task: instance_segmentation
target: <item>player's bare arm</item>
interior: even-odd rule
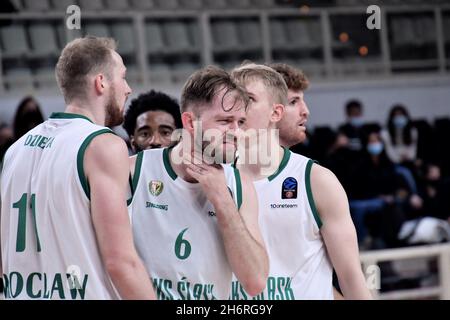
[[[327,250],[336,273],[345,299],[371,299],[372,297],[366,285],[360,262],[357,241],[356,231],[351,218],[349,208],[347,196],[342,186],[334,174],[329,170],[316,164],[312,165],[311,179],[311,183],[314,200],[323,224],[321,231]]]
[[[242,185],[242,197],[243,201],[239,212],[227,188],[222,167],[218,166],[198,165],[190,164],[187,168],[188,173],[200,183],[209,200],[214,206],[216,213],[227,256],[234,273],[245,289],[252,296],[259,294],[265,288],[269,270],[269,263],[268,258],[259,228],[258,221],[258,213],[257,196],[252,183],[244,177],[241,177]]]
[[[86,175],[90,186],[91,208],[92,218],[101,255],[106,268],[116,288],[123,299],[154,299],[155,297],[150,279],[134,247],[131,228],[126,206],[126,194],[129,171],[128,155],[125,143],[118,137],[111,134],[96,136],[87,149],[84,161]]]

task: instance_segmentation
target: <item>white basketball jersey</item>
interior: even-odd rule
[[[83,160],[85,151],[88,145],[96,135],[113,132],[104,127],[93,124],[89,119],[83,116],[69,113],[53,113],[48,120],[28,132],[10,147],[5,156],[1,180],[1,247],[3,276],[5,285],[5,298],[18,299],[115,299],[119,298],[102,262],[90,214],[89,186],[83,171]]]
[[[218,226],[213,205],[208,201],[199,183],[189,183],[176,175],[169,161],[170,148],[141,151],[137,156],[132,188],[134,195],[129,208],[136,247],[152,279],[158,299],[192,299],[197,300],[228,299],[232,274]],[[242,198],[242,192],[239,171],[227,165],[223,165],[226,182],[233,199],[239,208]]]
[[[332,269],[320,231],[321,221],[314,204],[311,190],[310,177],[311,167],[314,161],[285,149],[284,156],[278,169],[272,176],[254,182],[259,202],[259,222],[270,260],[270,270],[266,288],[261,294],[253,298],[260,300],[325,299],[333,299],[332,274]],[[233,281],[230,299],[252,299],[244,290],[239,282]]]

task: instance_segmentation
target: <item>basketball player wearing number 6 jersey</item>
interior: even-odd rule
[[[266,283],[268,268],[268,259],[259,229],[256,195],[252,183],[236,169],[222,163],[227,160],[232,161],[236,147],[236,136],[240,127],[245,121],[248,98],[243,89],[235,84],[224,70],[211,66],[191,74],[183,89],[181,103],[184,134],[181,141],[173,148],[146,150],[131,158],[132,184],[133,196],[129,208],[136,247],[152,278],[157,297],[161,299],[228,299],[230,286],[233,272],[247,291],[256,294],[262,291]],[[214,140],[205,140],[212,129],[218,134]],[[196,136],[196,122],[202,125],[201,137]],[[199,156],[193,152],[195,144],[203,153]],[[209,162],[213,157],[214,163]],[[213,151],[210,155],[207,150]]]
[[[296,107],[302,101],[295,101],[293,106],[288,104],[288,88],[281,74],[268,66],[253,64],[246,64],[232,70],[232,77],[245,87],[252,101],[247,116],[246,130],[257,129],[258,144],[248,144],[241,154],[236,166],[252,178],[259,198],[260,224],[270,260],[270,270],[266,290],[255,299],[333,299],[332,273],[333,265],[336,270],[345,298],[352,299],[369,299],[370,293],[366,286],[359,259],[355,230],[350,217],[346,195],[339,182],[332,173],[305,157],[291,152],[280,146],[276,129],[280,128],[280,141],[288,135],[304,136],[308,112],[305,105],[299,111]],[[263,167],[262,163],[249,164],[245,155],[262,148],[269,154],[270,161],[268,167]],[[253,297],[240,288],[239,282],[233,282],[231,299],[247,299]],[[261,132],[266,132],[270,139],[261,139]]]
[[[131,90],[125,79],[125,67],[112,39],[88,37],[75,40],[67,44],[63,50],[56,66],[56,77],[67,104],[66,112],[52,114],[48,120],[28,132],[9,148],[6,154],[1,179],[1,213],[0,217],[1,255],[1,272],[4,283],[4,294],[6,299],[149,299],[155,297],[145,269],[134,247],[126,206],[126,198],[128,175],[128,156],[125,142],[106,127],[118,125],[122,122],[124,104]]]

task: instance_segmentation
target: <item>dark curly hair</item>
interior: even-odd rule
[[[162,92],[151,90],[150,92],[139,95],[138,98],[132,100],[130,105],[128,109],[125,114],[123,126],[129,136],[134,135],[134,131],[136,127],[136,120],[138,116],[146,112],[151,111],[163,111],[171,114],[174,119],[175,125],[177,129],[182,127],[180,107],[177,101],[166,94]]]

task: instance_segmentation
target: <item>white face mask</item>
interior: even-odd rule
[[[361,127],[363,125],[363,121],[362,116],[352,116],[354,117],[350,117],[349,121],[352,126],[357,127]]]
[[[372,142],[374,143],[369,143],[367,146],[367,151],[372,155],[380,155],[384,148],[383,143],[379,142]]]
[[[408,118],[406,116],[402,115],[397,115],[393,117],[393,123],[395,127],[400,128],[404,128],[408,123]]]

